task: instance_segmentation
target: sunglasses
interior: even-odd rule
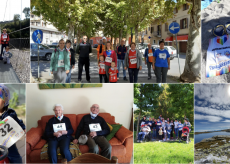
[[[218,24],[214,27],[212,31],[213,35],[218,36],[229,35],[230,33],[230,22],[226,23],[225,25],[219,24]]]

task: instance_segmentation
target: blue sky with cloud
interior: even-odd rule
[[[195,87],[195,131],[199,132],[200,131],[220,130],[225,129],[230,129],[230,85],[228,84],[196,84]]]

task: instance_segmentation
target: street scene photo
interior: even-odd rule
[[[195,87],[195,163],[230,163],[230,153],[229,149],[230,145],[230,131],[229,127],[230,117],[230,104],[229,100],[230,96],[230,84],[196,84]]]
[[[83,1],[75,0],[71,1],[67,0],[56,2],[56,0],[31,0],[30,30],[31,66],[31,82],[34,83],[179,83],[184,82],[188,83],[201,82],[201,75],[200,68],[201,60],[201,31],[200,22],[201,0],[196,0],[189,1],[187,0],[147,0],[144,4],[142,0],[130,1],[132,0]]]
[[[134,163],[194,163],[194,134],[193,136],[194,128],[194,84],[161,84],[134,84],[134,103],[133,107],[134,111]]]
[[[30,0],[25,0],[21,1],[17,0],[1,0],[0,21],[0,83],[30,83],[30,43],[29,39],[30,35],[29,30],[30,32]]]

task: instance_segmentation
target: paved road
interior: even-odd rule
[[[0,62],[0,83],[20,83],[20,81],[15,72],[12,66],[10,65],[12,64],[4,64],[2,60]]]
[[[93,53],[90,54],[90,70],[91,82],[96,83],[100,82],[99,81],[98,68],[96,58],[96,51],[97,50],[93,49]],[[177,80],[180,76],[178,63],[178,59],[177,57],[172,60],[171,61],[171,68],[168,72],[168,76],[167,81],[169,83],[176,83],[180,82]],[[43,82],[52,82],[53,77],[50,73],[49,69],[50,63],[51,62],[43,60],[41,61],[40,62],[40,78],[41,76]],[[143,83],[155,83],[156,79],[154,74],[152,70],[152,79],[150,80],[147,79],[147,67],[143,61],[142,66],[143,70],[139,71],[138,78],[138,82]],[[37,79],[38,72],[37,74],[38,66],[37,61],[31,61],[31,66],[32,76]],[[72,77],[71,82],[78,82],[78,61],[75,65],[75,67],[72,71]],[[182,73],[184,68],[185,62],[185,55],[183,54],[181,55],[180,56],[180,61],[181,73]],[[122,83],[126,83],[128,82],[123,80],[123,73],[120,74],[120,79],[118,82]],[[83,71],[83,76],[82,78],[84,83],[88,81],[85,80],[85,71]],[[77,54],[76,57],[76,62],[78,57],[78,55]]]

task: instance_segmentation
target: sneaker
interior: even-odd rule
[[[78,83],[82,83],[82,80],[78,80]]]
[[[137,142],[140,142],[140,140],[137,140]]]
[[[7,64],[7,62],[4,62],[4,64]]]
[[[151,77],[148,77],[148,80],[151,80]]]
[[[125,76],[123,79],[124,81],[128,81],[128,80]]]
[[[86,82],[91,83],[91,81],[89,80]]]
[[[141,144],[143,141],[140,141]]]

